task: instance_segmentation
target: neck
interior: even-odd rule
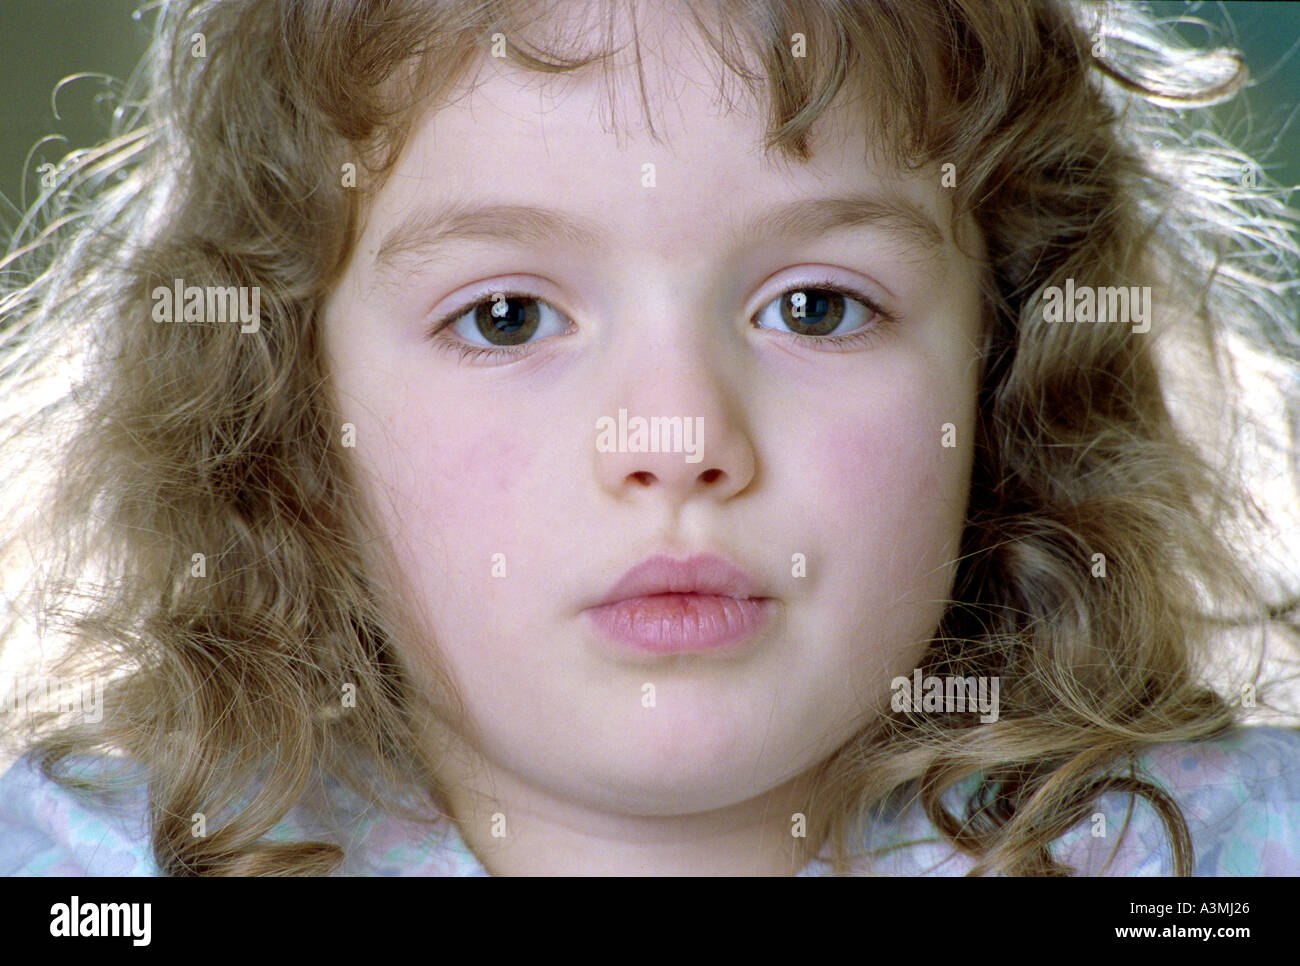
[[[473,770],[453,768],[444,760],[438,772],[464,841],[492,875],[710,875],[787,876],[798,874],[814,855],[797,815],[806,809],[808,786],[804,775],[749,800],[713,810],[682,815],[635,815],[597,803],[575,802],[530,785],[502,769],[492,769],[479,761]]]

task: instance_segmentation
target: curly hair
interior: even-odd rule
[[[10,517],[1,550],[12,599],[6,641],[31,631],[65,646],[62,669],[109,679],[102,722],[51,712],[31,716],[24,744],[50,779],[78,786],[66,763],[81,754],[125,754],[147,767],[154,858],[167,875],[323,874],[340,867],[344,850],[329,841],[266,842],[267,833],[327,775],[386,810],[429,821],[451,814],[419,724],[428,715],[464,729],[463,705],[445,668],[435,689],[414,688],[398,643],[418,633],[394,597],[334,407],[321,346],[320,307],[347,264],[368,202],[392,169],[419,112],[437,106],[500,36],[515,64],[549,74],[606,65],[609,49],[565,50],[547,30],[549,8],[487,0],[171,0],[160,5],[150,51],[130,83],[111,141],[71,156],[18,228],[2,264],[0,377]],[[1271,589],[1231,534],[1241,522],[1268,525],[1225,444],[1240,437],[1243,346],[1297,371],[1295,214],[1247,156],[1217,137],[1202,107],[1233,97],[1247,77],[1232,51],[1190,52],[1139,7],[969,0],[718,0],[684,6],[727,72],[767,98],[766,149],[804,163],[812,128],[842,92],[879,118],[896,165],[951,164],[954,220],[971,214],[985,241],[983,372],[968,516],[954,590],[925,657],[927,673],[999,676],[1004,683],[999,720],[975,725],[968,716],[901,714],[865,729],[819,766],[807,810],[811,846],[827,846],[840,873],[855,862],[855,822],[901,796],[917,796],[934,826],[984,874],[1068,875],[1049,849],[1109,789],[1148,799],[1166,824],[1180,875],[1192,868],[1189,829],[1172,797],[1134,771],[1135,755],[1154,744],[1212,736],[1241,721],[1240,686],[1206,669],[1231,634],[1295,634],[1295,588]],[[255,339],[224,325],[154,325],[149,293],[176,280],[260,290],[262,323]],[[1079,286],[1152,286],[1151,329],[1043,322],[1045,292],[1070,278]],[[944,794],[975,775],[980,782],[963,809],[951,811]],[[1294,477],[1294,412],[1282,448],[1287,483]],[[1172,392],[1194,373],[1201,410]],[[191,836],[192,814],[207,815],[209,834]],[[806,38],[807,57],[791,56],[792,34]],[[356,708],[339,708],[344,681]]]

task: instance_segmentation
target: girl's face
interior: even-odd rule
[[[401,592],[435,637],[409,643],[405,659],[419,675],[436,649],[448,666],[481,736],[474,773],[445,765],[463,810],[481,814],[464,790],[470,783],[490,796],[486,811],[618,837],[617,824],[747,807],[816,765],[890,704],[889,680],[914,668],[949,595],[969,487],[980,320],[977,265],[958,252],[947,230],[948,203],[938,167],[911,174],[886,168],[864,146],[873,134],[864,119],[840,106],[820,124],[812,163],[784,168],[763,156],[758,108],[729,112],[711,97],[716,81],[687,43],[657,45],[668,72],[645,79],[667,143],[636,127],[618,136],[601,128],[602,87],[594,77],[546,79],[491,59],[470,95],[424,118],[372,208],[348,269],[325,309],[326,351],[343,417],[355,427],[355,456],[406,585]],[[682,560],[717,555],[750,577],[742,604],[703,594],[597,611],[629,569],[655,555]],[[703,437],[664,441],[656,452],[620,446],[620,410],[626,420],[676,417]],[[732,633],[720,647],[690,636],[685,612]],[[610,635],[620,619],[670,650],[661,654]],[[431,340],[431,324],[454,314],[459,320]],[[828,285],[859,294],[829,302]],[[861,296],[897,318],[887,323]]]

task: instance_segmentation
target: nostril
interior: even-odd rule
[[[654,475],[652,473],[644,471],[639,471],[632,474],[633,478],[637,480],[637,482],[644,486],[650,486],[654,479]]]
[[[700,479],[707,484],[711,484],[712,483],[722,476],[722,471],[713,467],[700,475]]]

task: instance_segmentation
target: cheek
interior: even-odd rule
[[[388,439],[372,465],[389,467],[384,484],[394,498],[401,528],[414,535],[433,528],[455,547],[462,548],[495,543],[501,551],[500,538],[519,531],[519,521],[532,501],[528,491],[537,473],[542,437],[508,424],[474,422],[452,409],[411,407],[388,418]]]
[[[367,500],[391,549],[401,578],[425,603],[437,599],[453,581],[474,594],[497,592],[502,581],[493,581],[493,554],[504,553],[512,564],[521,556],[515,551],[528,532],[522,521],[530,505],[536,513],[536,495],[528,492],[539,473],[539,458],[547,437],[505,406],[493,406],[489,400],[466,400],[405,369],[402,360],[365,356],[366,345],[345,345],[339,355],[346,363],[338,380],[341,414],[355,425],[355,464],[367,493]]]
[[[946,510],[955,501],[964,501],[963,450],[942,447],[942,422],[926,408],[919,410],[911,406],[897,406],[892,409],[875,409],[827,429],[818,441],[817,464],[826,468],[823,489],[839,514],[856,532],[864,528],[874,533],[887,524],[900,535],[924,519],[949,516]]]
[[[828,548],[826,578],[817,597],[834,603],[823,618],[830,651],[825,660],[843,662],[845,676],[844,706],[855,706],[866,693],[878,696],[878,710],[888,707],[888,681],[916,665],[943,612],[943,602],[950,595],[954,560],[959,552],[969,482],[966,449],[942,447],[942,423],[955,421],[958,434],[963,430],[961,419],[940,412],[943,405],[904,395],[841,418],[810,440],[809,465],[824,467],[817,487],[827,495],[818,525]]]
[[[827,527],[836,562],[833,592],[851,609],[879,616],[908,600],[918,609],[893,612],[904,624],[899,633],[928,633],[940,615],[932,602],[948,595],[952,562],[959,550],[969,485],[969,445],[961,445],[967,428],[963,410],[947,411],[937,392],[928,403],[920,393],[900,395],[835,422],[814,439],[818,452],[809,454],[810,464],[825,468],[818,487],[825,497],[822,527]],[[943,423],[954,422],[957,446],[944,447]]]
[[[457,415],[457,408],[412,407],[387,417],[388,437],[371,465],[385,468],[372,493],[386,517],[384,524],[404,605],[436,645],[436,653],[419,643],[406,656],[430,682],[442,667],[462,683],[477,665],[486,668],[495,688],[519,672],[514,655],[521,620],[526,623],[545,602],[535,588],[545,585],[526,579],[544,549],[537,544],[546,537],[529,520],[538,514],[537,495],[528,490],[537,476],[545,435],[522,433],[509,425],[485,425]]]
[[[538,436],[509,425],[482,426],[457,422],[449,417],[446,432],[431,440],[427,459],[431,468],[425,482],[430,490],[437,490],[437,500],[440,505],[499,514],[510,514],[528,489],[539,454]]]

